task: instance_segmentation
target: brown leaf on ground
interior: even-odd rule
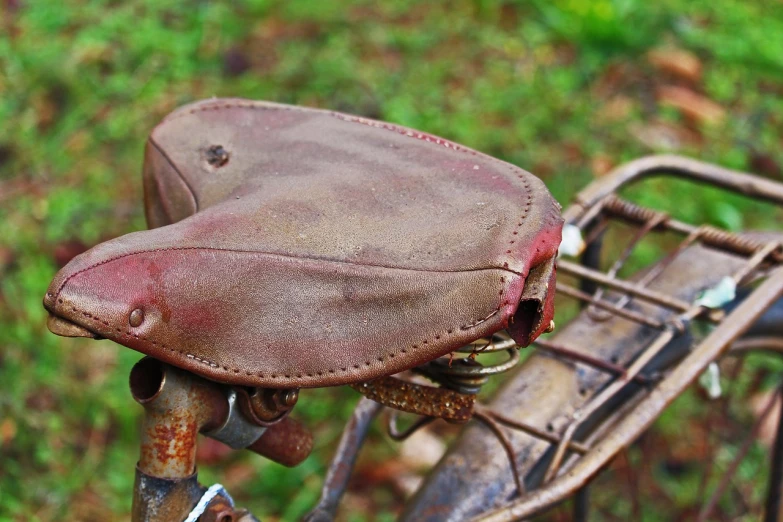
[[[223,471],[221,475],[221,483],[229,490],[241,487],[259,473],[258,471],[254,466],[247,462],[239,462],[230,466]],[[202,437],[200,444],[204,442],[206,439]]]
[[[632,126],[631,133],[637,140],[646,146],[654,150],[676,151],[682,149],[684,146],[700,142],[700,136],[694,132],[681,127],[661,122],[652,122],[648,124]]]
[[[664,85],[657,88],[657,95],[658,101],[662,104],[672,106],[676,108],[686,116],[699,122],[710,123],[717,123],[724,119],[725,115],[725,111],[721,106],[709,99],[687,88],[668,85]]]
[[[2,274],[8,267],[12,265],[15,259],[15,252],[11,248],[5,247],[0,247],[0,274]]]
[[[423,476],[413,473],[404,473],[396,476],[393,480],[393,486],[395,489],[402,497],[407,499],[413,496],[418,490],[423,482]]]
[[[233,77],[239,76],[251,68],[251,63],[245,52],[239,48],[235,47],[226,51],[223,56],[223,69],[226,75]]]
[[[645,81],[644,76],[635,64],[624,62],[615,62],[608,65],[594,82],[591,87],[591,91],[594,97],[599,98],[609,98],[623,92],[626,92],[628,89]]]
[[[0,446],[3,446],[13,441],[16,435],[17,431],[17,426],[13,418],[7,417],[0,423]]]
[[[611,122],[623,120],[629,116],[634,106],[634,101],[629,97],[621,95],[618,95],[613,97],[598,110],[598,114],[601,119]]]
[[[614,162],[609,156],[602,154],[596,154],[591,160],[591,168],[592,172],[595,177],[600,177],[606,174],[611,171],[614,166]]]
[[[709,424],[702,422],[690,421],[682,427],[684,428],[681,436],[671,437],[667,440],[668,446],[668,459],[673,463],[679,463],[683,465],[690,463],[700,463],[711,457],[711,448],[709,445]]]
[[[757,174],[763,175],[768,177],[777,178],[783,177],[780,165],[778,163],[771,155],[755,151],[751,151],[748,160],[751,171]]]
[[[116,514],[112,512],[106,504],[106,500],[97,493],[91,489],[85,489],[78,492],[69,502],[67,519],[72,520],[77,520],[85,522],[116,520]]]
[[[373,515],[379,508],[372,495],[359,494],[355,494],[349,491],[344,496],[340,503],[340,508],[341,512],[351,513],[355,520],[374,520]],[[345,519],[337,519],[340,520],[347,520]]]
[[[10,144],[0,143],[0,167],[7,163],[9,163],[14,156],[14,149]],[[2,93],[2,85],[0,82],[0,93]]]
[[[355,470],[354,475],[351,480],[352,488],[356,487],[356,489],[363,488],[372,487],[382,483],[388,483],[393,482],[394,478],[402,474],[410,472],[408,466],[396,459],[390,459],[380,462],[364,463]]]
[[[52,389],[44,386],[38,386],[33,393],[30,393],[25,400],[25,407],[31,410],[41,412],[51,411],[57,409],[59,405],[58,396]]]
[[[118,350],[109,350],[104,346],[97,343],[91,343],[77,352],[70,359],[72,366],[73,375],[85,384],[98,386],[106,382],[112,376],[117,364]]]
[[[60,269],[76,256],[84,252],[90,248],[89,246],[78,240],[68,240],[59,243],[55,246],[53,254],[54,260],[57,265]]]
[[[689,82],[693,84],[698,84],[702,76],[702,64],[698,57],[694,54],[684,50],[673,48],[664,48],[660,49],[654,49],[647,54],[647,60],[652,66],[660,72],[671,75]]]

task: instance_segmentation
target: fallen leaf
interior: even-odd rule
[[[752,172],[770,177],[774,177],[779,178],[783,176],[780,166],[777,162],[771,155],[755,151],[751,151],[749,157],[749,165]]]
[[[599,177],[604,175],[608,173],[614,167],[614,163],[611,158],[603,154],[596,154],[591,160],[591,168],[592,172],[595,177]]]
[[[54,260],[57,266],[61,268],[67,264],[71,259],[91,248],[78,240],[68,240],[59,243],[55,246],[53,254]]]
[[[223,471],[221,475],[221,481],[228,490],[231,490],[242,486],[259,473],[256,467],[246,462],[239,462],[232,465]],[[204,439],[199,442],[203,443]]]
[[[626,92],[629,88],[643,80],[644,76],[635,64],[627,62],[612,62],[601,73],[599,77],[592,83],[591,90],[594,97],[599,98],[609,98],[623,92]]]
[[[15,438],[17,431],[17,426],[14,420],[10,417],[4,419],[0,424],[0,443],[1,441],[3,446],[10,442]]]
[[[12,265],[16,257],[14,251],[7,247],[0,247],[0,274],[2,274],[6,269]]]
[[[684,50],[673,48],[665,48],[663,49],[654,49],[647,54],[647,59],[650,64],[660,72],[669,74],[696,84],[700,82],[702,75],[702,64],[698,57],[694,54]]]
[[[413,496],[417,492],[424,480],[422,476],[414,473],[402,473],[393,478],[393,485],[397,492],[405,498],[407,499]]]
[[[75,493],[68,503],[67,519],[74,520],[79,520],[85,522],[95,522],[108,520],[116,518],[116,514],[111,511],[102,497],[92,489],[85,489]]]
[[[644,125],[631,126],[631,134],[639,141],[646,146],[654,150],[660,150],[675,151],[679,150],[688,144],[697,143],[700,139],[697,134],[684,128],[661,122],[654,122]]]
[[[106,350],[104,346],[100,346],[99,343],[92,343],[78,352],[72,357],[73,369],[74,374],[84,383],[97,386],[107,381],[111,376],[116,368],[118,353],[116,350]]]
[[[57,409],[58,405],[57,394],[50,388],[42,386],[36,387],[34,392],[30,393],[25,400],[25,406],[31,410],[41,412],[51,411]]]
[[[621,95],[613,97],[599,109],[598,113],[601,119],[612,122],[622,120],[629,116],[634,104],[633,100],[628,97]]]
[[[10,162],[14,155],[14,150],[10,144],[0,143],[0,168],[5,164]],[[0,93],[2,90],[0,88]]]
[[[725,116],[725,111],[721,106],[705,97],[687,88],[668,85],[670,86],[660,86],[657,91],[658,100],[661,104],[672,106],[678,109],[686,116],[701,122],[710,123],[719,123]]]

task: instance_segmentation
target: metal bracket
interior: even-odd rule
[[[240,410],[237,401],[237,393],[232,389],[227,392],[227,400],[229,407],[229,412],[224,423],[219,427],[209,432],[203,434],[223,443],[234,449],[242,449],[248,447],[261,437],[267,428],[262,426],[255,425],[247,420]]]

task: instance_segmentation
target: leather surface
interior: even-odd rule
[[[144,172],[146,214],[152,230],[134,233],[104,243],[77,257],[57,274],[43,302],[51,312],[121,344],[218,381],[266,387],[308,387],[358,382],[408,369],[513,324],[512,335],[526,345],[549,324],[554,265],[562,223],[558,205],[538,178],[512,165],[442,139],[410,129],[333,112],[246,100],[214,99],[186,106],[172,113],[153,132],[147,145]],[[529,292],[519,308],[529,271],[541,266],[536,292]],[[226,164],[210,163],[210,150],[219,146],[229,154]],[[130,312],[143,309],[144,319],[139,326],[130,326]]]

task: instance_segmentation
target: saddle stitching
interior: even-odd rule
[[[194,360],[215,369],[219,369],[236,374],[243,373],[247,376],[252,377],[265,378],[267,375],[262,372],[251,372],[218,364],[180,349],[170,347],[164,343],[160,343],[153,339],[116,327],[115,331],[121,334],[152,345],[173,353],[177,353],[189,359]],[[499,312],[509,302],[503,301],[498,308],[484,318],[476,320],[469,324],[459,327],[460,330],[468,330],[488,320]],[[72,311],[81,314],[85,317],[110,329],[112,325],[107,321],[68,304]],[[274,380],[280,379],[293,380],[294,378],[291,374],[281,375],[271,373],[268,377]],[[326,373],[333,374],[337,373],[337,368],[315,372],[319,377]],[[385,357],[393,358],[398,354],[395,352],[388,352]],[[344,373],[349,373],[350,369],[346,366],[338,369]],[[352,369],[360,369],[360,364],[354,364]],[[298,372],[295,378],[300,379],[304,376]],[[407,348],[402,348],[399,353],[407,353]],[[306,373],[307,377],[313,378],[314,373]],[[370,361],[365,361],[366,366],[371,366]],[[446,333],[451,334],[454,329],[449,329]],[[434,337],[439,339],[442,334],[438,334]],[[424,340],[422,344],[428,344],[428,340]],[[378,360],[383,361],[382,355]],[[418,348],[415,344],[411,348]]]

